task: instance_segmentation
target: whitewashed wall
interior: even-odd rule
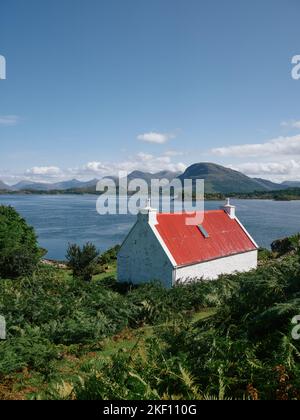
[[[257,268],[258,251],[254,250],[246,253],[240,254],[218,259],[211,261],[193,265],[185,267],[177,268],[175,274],[175,281],[183,283],[190,280],[197,278],[210,279],[216,279],[219,275],[224,274],[231,274],[237,272],[246,272],[251,270]]]
[[[162,248],[150,225],[149,225],[145,217],[145,220],[139,220],[135,225],[122,246],[118,256],[118,281],[123,282],[131,282],[134,284],[139,284],[149,282],[155,280],[161,281],[165,287],[171,287],[173,283],[172,281],[173,275],[173,268],[170,260]]]

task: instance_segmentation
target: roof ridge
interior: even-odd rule
[[[167,212],[161,213],[157,213],[158,216],[163,215],[167,216],[178,215],[176,216],[183,215],[187,215],[195,213],[195,211],[191,210],[191,211],[180,212],[166,213]],[[196,211],[197,214],[198,213],[222,213],[225,211],[222,209],[216,209],[212,210]]]

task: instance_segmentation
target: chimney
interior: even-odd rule
[[[149,198],[147,201],[146,207],[140,210],[139,214],[138,215],[138,220],[154,225],[158,224],[157,223],[157,210],[151,207],[151,201]]]
[[[228,214],[231,219],[235,219],[236,215],[236,207],[230,204],[230,198],[227,198],[226,200],[226,204],[220,208],[223,210]]]

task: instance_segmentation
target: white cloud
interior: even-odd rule
[[[249,144],[216,148],[210,150],[212,154],[224,157],[233,157],[237,158],[270,156],[287,155],[300,155],[300,135],[289,137],[279,137],[275,139],[269,141],[265,143],[257,144]]]
[[[297,121],[293,120],[291,121],[283,121],[281,124],[281,126],[285,128],[289,128],[300,129],[300,121]]]
[[[170,133],[163,133],[153,132],[149,132],[147,133],[141,134],[137,136],[137,139],[144,142],[159,144],[163,144],[167,142],[171,139],[175,138],[175,135]]]
[[[94,161],[90,162],[89,162],[84,166],[83,171],[99,174],[105,173],[109,170],[109,166],[106,165],[100,162]]]
[[[0,116],[0,126],[14,126],[18,124],[20,119],[18,116],[14,115],[4,115]]]
[[[155,156],[151,154],[141,152],[127,160],[119,162],[104,162],[96,161],[88,162],[82,169],[78,168],[78,174],[82,176],[90,175],[92,176],[96,176],[117,175],[119,171],[125,171],[129,173],[135,170],[139,170],[154,173],[163,170],[176,171],[184,171],[187,166],[181,162],[172,162],[172,159],[168,156]]]
[[[291,159],[280,162],[250,162],[233,165],[227,165],[232,169],[237,170],[251,177],[256,177],[269,179],[276,182],[281,182],[287,180],[300,180],[300,159],[299,161]]]
[[[35,166],[37,167],[33,167],[30,169],[26,170],[26,174],[28,175],[39,176],[56,176],[61,174],[62,172],[60,168],[53,166],[45,166],[39,167]]]
[[[42,182],[44,183],[61,181],[62,180],[71,179],[73,176],[72,170],[67,169],[63,170],[55,166],[36,166],[22,172],[16,173],[12,173],[9,171],[6,173],[0,174],[0,180],[4,180],[9,184],[14,184],[17,182],[25,180],[25,181]]]
[[[119,162],[103,161],[91,161],[82,166],[70,168],[61,169],[55,166],[35,166],[22,173],[14,174],[0,174],[0,180],[6,180],[11,184],[22,180],[44,182],[54,182],[68,180],[72,178],[76,178],[82,180],[89,180],[93,178],[100,178],[111,175],[116,176],[121,171],[125,171],[129,173],[135,170],[140,170],[146,172],[156,173],[162,170],[167,170],[177,172],[183,172],[187,166],[181,162],[173,162],[170,156],[157,156],[147,153],[141,152],[125,160]]]

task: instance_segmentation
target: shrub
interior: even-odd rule
[[[51,361],[58,357],[58,350],[50,341],[39,335],[36,331],[31,331],[29,327],[25,336],[17,337],[5,342],[0,343],[0,374],[8,374],[12,372],[21,370],[24,368],[30,368],[39,369],[41,372],[46,373]]]
[[[81,248],[75,244],[69,244],[66,257],[68,262],[68,266],[73,270],[73,277],[81,279],[85,281],[91,281],[96,267],[97,261],[98,252],[94,244],[88,243]]]
[[[0,278],[9,278],[13,279],[25,275],[31,275],[35,269],[40,257],[40,254],[35,233],[32,227],[28,226],[26,222],[12,207],[0,206]]]
[[[117,255],[120,249],[120,247],[121,246],[117,245],[116,246],[108,250],[102,254],[101,255],[99,259],[99,263],[102,265],[108,264],[113,262],[117,260]]]

